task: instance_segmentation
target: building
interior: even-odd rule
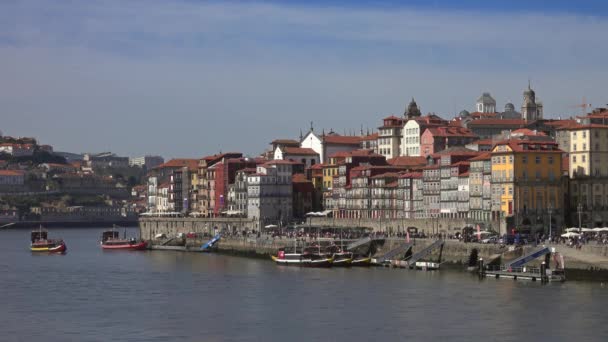
[[[23,186],[25,182],[25,172],[20,170],[0,170],[0,186],[4,187],[7,186]]]
[[[421,156],[421,136],[426,129],[432,127],[448,126],[448,122],[433,114],[420,117],[417,117],[407,120],[402,130],[403,134],[401,151],[403,156]]]
[[[361,142],[361,137],[357,136],[343,136],[336,133],[331,130],[327,135],[324,131],[319,137],[316,133],[315,134],[311,126],[311,130],[302,138],[300,145],[301,148],[309,148],[315,151],[320,157],[320,161],[326,164],[329,160],[329,156],[337,152],[347,152],[359,149]]]
[[[469,182],[469,207],[470,213],[469,218],[476,223],[489,222],[491,219],[491,173],[492,169],[491,158],[491,153],[487,152],[480,155],[469,160],[470,161]]]
[[[308,168],[314,165],[319,163],[320,159],[319,154],[310,148],[292,147],[287,147],[277,146],[276,150],[275,148],[273,159],[276,160],[289,160],[304,164],[306,168]]]
[[[559,128],[558,132],[568,132],[570,142],[568,158],[569,174],[570,178],[569,183],[570,223],[579,226],[579,210],[580,212],[580,223],[587,227],[603,227],[608,225],[608,125],[594,124],[578,124]]]
[[[553,227],[559,227],[563,225],[564,203],[561,174],[562,162],[562,152],[555,142],[543,141],[513,140],[500,141],[495,145],[491,153],[492,163],[492,208],[493,218],[499,219],[507,225],[501,228],[501,234],[516,228],[520,231],[542,231],[545,227],[544,223],[549,221],[549,211],[552,215]]]
[[[0,143],[0,153],[5,153],[12,156],[16,157],[31,156],[33,155],[35,149],[35,145],[31,144],[11,143]]]
[[[367,150],[371,150],[375,153],[379,153],[378,148],[378,144],[379,134],[377,133],[369,134],[369,133],[366,135],[362,135],[361,139],[360,140],[360,149]]]
[[[522,119],[528,122],[533,121],[539,120],[543,119],[543,105],[539,100],[537,103],[535,92],[531,88],[529,83],[528,88],[523,92],[523,102],[521,111]]]
[[[377,141],[379,154],[384,156],[388,159],[396,157],[401,155],[402,130],[404,125],[403,119],[394,116],[390,116],[383,119],[383,125],[379,127],[379,133]]]
[[[470,121],[467,123],[465,123],[465,127],[469,129],[472,133],[476,135],[481,139],[490,139],[500,135],[507,131],[515,130],[526,127],[527,121],[520,119],[503,119],[490,118],[486,119],[479,119]]]
[[[247,179],[249,175],[256,173],[256,168],[244,168],[236,172],[234,183],[228,185],[228,210],[227,214],[233,216],[240,216],[247,217],[247,200],[248,202],[247,189],[248,186]]]
[[[313,205],[315,194],[315,189],[312,181],[307,179],[304,174],[294,174],[292,177],[292,183],[293,187],[292,194],[293,211],[292,209],[293,218],[302,219],[306,218],[306,213],[313,212]]]
[[[129,166],[137,166],[148,169],[148,170],[160,165],[164,163],[164,159],[160,156],[152,156],[148,155],[146,156],[129,158]]]
[[[496,100],[491,96],[489,92],[484,92],[477,100],[476,105],[476,109],[478,112],[487,113],[495,113],[496,111]]]
[[[421,156],[426,157],[446,149],[452,146],[463,146],[472,142],[479,138],[469,130],[462,127],[447,126],[443,127],[428,127],[421,136]]]
[[[423,217],[422,211],[424,211],[423,204],[423,193],[422,172],[408,172],[400,175],[398,182],[399,183],[398,187],[403,190],[403,195],[397,195],[401,198],[403,198],[403,206],[398,201],[397,206],[403,210],[402,216],[403,218],[414,219]]]
[[[235,183],[236,179],[236,175],[239,170],[251,168],[255,168],[257,165],[256,159],[244,158],[224,158],[223,160],[215,164],[209,168],[210,172],[208,179],[210,186],[210,191],[209,195],[210,199],[210,207],[213,209],[211,214],[216,217],[224,214],[228,209],[227,202],[229,185]]]
[[[129,157],[120,157],[113,153],[109,152],[103,152],[105,153],[93,154],[88,153],[84,155],[84,160],[89,168],[125,168],[129,166]]]
[[[293,166],[297,163],[290,161],[278,160],[274,160],[257,166],[256,173],[247,176],[248,192],[248,202],[247,217],[258,222],[258,229],[261,229],[268,224],[286,224],[292,217],[292,212],[293,208],[292,204],[293,198],[292,176]]]
[[[196,216],[209,217],[213,215],[215,204],[215,169],[209,169],[226,158],[241,158],[243,153],[233,152],[229,152],[227,153],[223,153],[206,156],[198,160],[197,159],[198,175],[199,181],[197,199],[198,199],[197,212]]]

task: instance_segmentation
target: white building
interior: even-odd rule
[[[133,166],[146,167],[148,170],[164,163],[164,159],[162,157],[158,156],[144,156],[140,157],[135,157],[129,158],[129,166]]]
[[[402,139],[403,119],[394,116],[390,116],[383,119],[383,125],[379,127],[379,133],[377,141],[378,153],[384,156],[388,159],[394,158],[402,155],[401,147]]]
[[[292,217],[292,169],[294,162],[281,160],[274,160],[258,166],[255,174],[247,175],[247,218],[259,221],[259,229],[268,224],[285,223]]]
[[[448,122],[435,115],[430,114],[425,116],[409,119],[405,124],[402,131],[403,137],[401,151],[401,155],[406,156],[421,156],[421,135],[428,127],[433,127],[448,126]]]
[[[0,153],[5,153],[16,157],[23,156],[32,156],[34,152],[34,146],[31,144],[24,144],[6,143],[2,143],[0,146]]]
[[[342,136],[332,131],[327,134],[323,133],[319,136],[315,134],[312,128],[302,139],[300,143],[300,148],[309,148],[315,151],[320,156],[320,160],[324,163],[328,163],[329,156],[337,152],[348,152],[359,149],[362,137],[358,136]]]
[[[274,152],[274,160],[288,160],[296,162],[301,162],[307,168],[319,163],[320,158],[317,152],[311,148],[289,147],[277,146]]]

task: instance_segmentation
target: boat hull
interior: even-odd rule
[[[53,246],[39,246],[31,245],[30,248],[31,252],[44,253],[63,253],[67,251],[67,247],[65,243],[61,243],[61,244]]]
[[[366,257],[364,258],[356,258],[352,260],[351,265],[351,266],[364,267],[370,266],[372,261],[371,257]]]
[[[343,258],[341,259],[334,259],[332,263],[332,266],[337,267],[350,267],[352,264],[353,259],[349,258]]]
[[[331,267],[332,265],[333,259],[329,258],[311,260],[313,259],[282,259],[275,256],[271,256],[272,260],[278,265],[287,266],[313,267]]]
[[[132,244],[128,243],[122,244],[101,244],[102,249],[107,250],[143,250],[147,248],[147,242],[144,241]]]

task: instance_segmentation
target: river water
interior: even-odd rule
[[[280,267],[269,261],[219,255],[162,251],[127,252],[123,251],[102,251],[98,242],[102,229],[91,228],[50,229],[50,237],[63,237],[69,247],[66,255],[40,255],[29,253],[29,230],[5,229],[0,231],[0,341],[341,341],[382,341],[413,340],[478,341],[497,340],[608,341],[608,285],[590,282],[571,282],[543,285],[537,283],[490,279],[480,280],[474,276],[458,271],[423,272],[381,268],[315,269]],[[137,229],[130,228],[126,235],[137,235]]]

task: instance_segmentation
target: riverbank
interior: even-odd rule
[[[457,269],[465,270],[474,249],[477,255],[489,262],[499,263],[511,260],[531,251],[534,247],[530,246],[514,249],[492,244],[465,243],[455,240],[446,240],[441,256],[442,268]],[[214,252],[221,254],[251,258],[270,260],[270,256],[275,254],[278,248],[293,246],[295,240],[289,239],[255,238],[234,238],[228,237],[221,240],[216,244]],[[555,246],[559,252],[565,255],[566,273],[569,280],[608,281],[608,258],[563,246]],[[183,242],[171,241],[169,245],[161,245],[162,241],[152,241],[151,249],[191,252],[201,252],[200,247],[206,240],[183,239]],[[404,239],[388,238],[379,243],[374,253],[378,255],[391,249],[402,243]],[[433,243],[432,239],[417,239],[412,249],[413,254]],[[540,264],[540,260],[530,262],[531,266]],[[437,252],[429,258],[434,259],[438,258]]]

